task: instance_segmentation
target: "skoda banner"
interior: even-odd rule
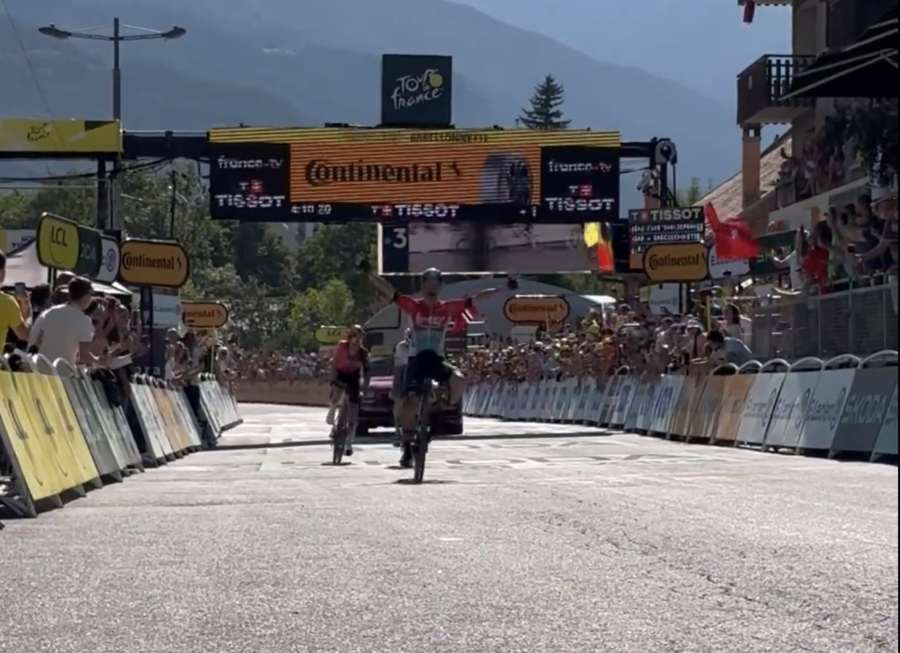
[[[889,407],[897,382],[897,368],[858,369],[847,397],[831,449],[840,452],[868,452],[873,450]]]

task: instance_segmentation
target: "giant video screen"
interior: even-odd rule
[[[618,132],[570,130],[559,131],[513,130],[421,130],[354,128],[277,129],[273,128],[228,128],[209,131],[210,171],[210,210],[212,218],[262,222],[325,222],[371,221],[387,223],[422,222],[446,223],[482,221],[494,224],[565,224],[619,220],[620,136]]]

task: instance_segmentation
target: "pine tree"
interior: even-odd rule
[[[678,189],[676,193],[676,202],[679,207],[693,207],[699,205],[701,199],[709,193],[704,191],[699,178],[692,178],[688,188],[684,189]]]
[[[528,129],[566,129],[572,121],[563,119],[562,107],[565,100],[564,96],[565,90],[562,84],[558,82],[553,75],[547,75],[544,80],[535,86],[534,92],[529,101],[530,107],[522,109],[518,122]]]

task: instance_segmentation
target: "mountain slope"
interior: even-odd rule
[[[550,72],[567,86],[566,113],[574,126],[622,130],[625,140],[645,140],[653,136],[669,136],[678,142],[683,177],[721,178],[737,165],[738,144],[732,111],[686,87],[631,67],[602,63],[542,35],[511,27],[469,7],[440,0],[330,0],[194,0],[189,4],[166,0],[130,0],[126,9],[109,0],[85,0],[80,2],[7,0],[17,19],[32,26],[54,22],[62,26],[109,23],[117,12],[125,23],[165,29],[174,23],[187,28],[189,34],[176,42],[126,44],[123,48],[123,74],[127,96],[145,86],[143,75],[168,70],[187,83],[180,91],[167,94],[170,106],[158,107],[154,128],[177,128],[179,102],[197,109],[209,103],[208,127],[232,115],[236,124],[317,124],[340,121],[370,123],[378,121],[379,60],[381,52],[417,52],[454,55],[455,73],[454,121],[461,126],[511,125],[538,80]],[[229,108],[215,107],[206,92],[198,92],[202,83],[230,88],[235,98]],[[146,129],[150,111],[145,106],[130,108],[126,97],[126,126]],[[91,54],[90,67],[110,58],[99,44],[73,41],[70,46]],[[100,91],[83,101],[106,114],[107,96]],[[71,101],[61,101],[53,109],[75,116]],[[10,114],[6,100],[0,96],[0,113]],[[298,118],[274,115],[295,111]],[[197,118],[180,120],[193,126]]]
[[[29,53],[30,67],[26,61],[8,21],[0,20],[0,88],[16,90],[0,95],[0,117],[47,117],[46,103],[53,118],[79,117],[101,119],[111,116],[111,73],[103,60],[73,43],[57,41],[38,35],[37,28],[18,21],[18,33]],[[239,80],[230,84],[189,77],[160,63],[143,60],[129,61],[128,75],[123,75],[123,112],[131,129],[205,130],[214,125],[234,125],[250,115],[264,124],[312,124],[318,120],[304,114],[288,101],[260,90],[244,87]]]
[[[534,0],[451,0],[474,8],[511,25],[539,32],[580,50],[601,61],[614,61],[646,70],[694,89],[729,106],[735,104],[734,77],[762,54],[783,54],[791,52],[791,16],[789,7],[766,7],[758,9],[753,25],[743,24],[737,3],[718,0],[641,0],[562,0],[564,11],[558,4]]]

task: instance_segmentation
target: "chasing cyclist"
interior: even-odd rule
[[[371,272],[371,279],[378,290],[386,295],[391,296],[401,312],[410,317],[414,353],[409,359],[406,375],[407,380],[403,403],[400,413],[404,444],[400,465],[404,467],[411,467],[413,454],[411,441],[416,429],[421,398],[420,394],[422,381],[427,378],[449,386],[450,403],[455,406],[462,398],[465,386],[464,378],[459,370],[445,361],[444,356],[445,337],[450,324],[464,318],[464,313],[477,302],[486,300],[501,289],[486,289],[469,298],[443,301],[438,298],[441,289],[442,275],[438,269],[430,268],[422,274],[422,299],[399,294],[389,282]]]
[[[341,340],[335,348],[332,361],[333,377],[329,408],[326,417],[326,424],[334,426],[336,412],[341,404],[343,393],[346,392],[349,406],[347,442],[344,455],[352,457],[353,451],[352,447],[357,428],[361,390],[367,389],[370,381],[368,353],[363,344],[364,332],[361,326],[355,325],[348,331],[346,339]],[[334,437],[334,427],[330,435]],[[363,378],[361,387],[361,373]]]

